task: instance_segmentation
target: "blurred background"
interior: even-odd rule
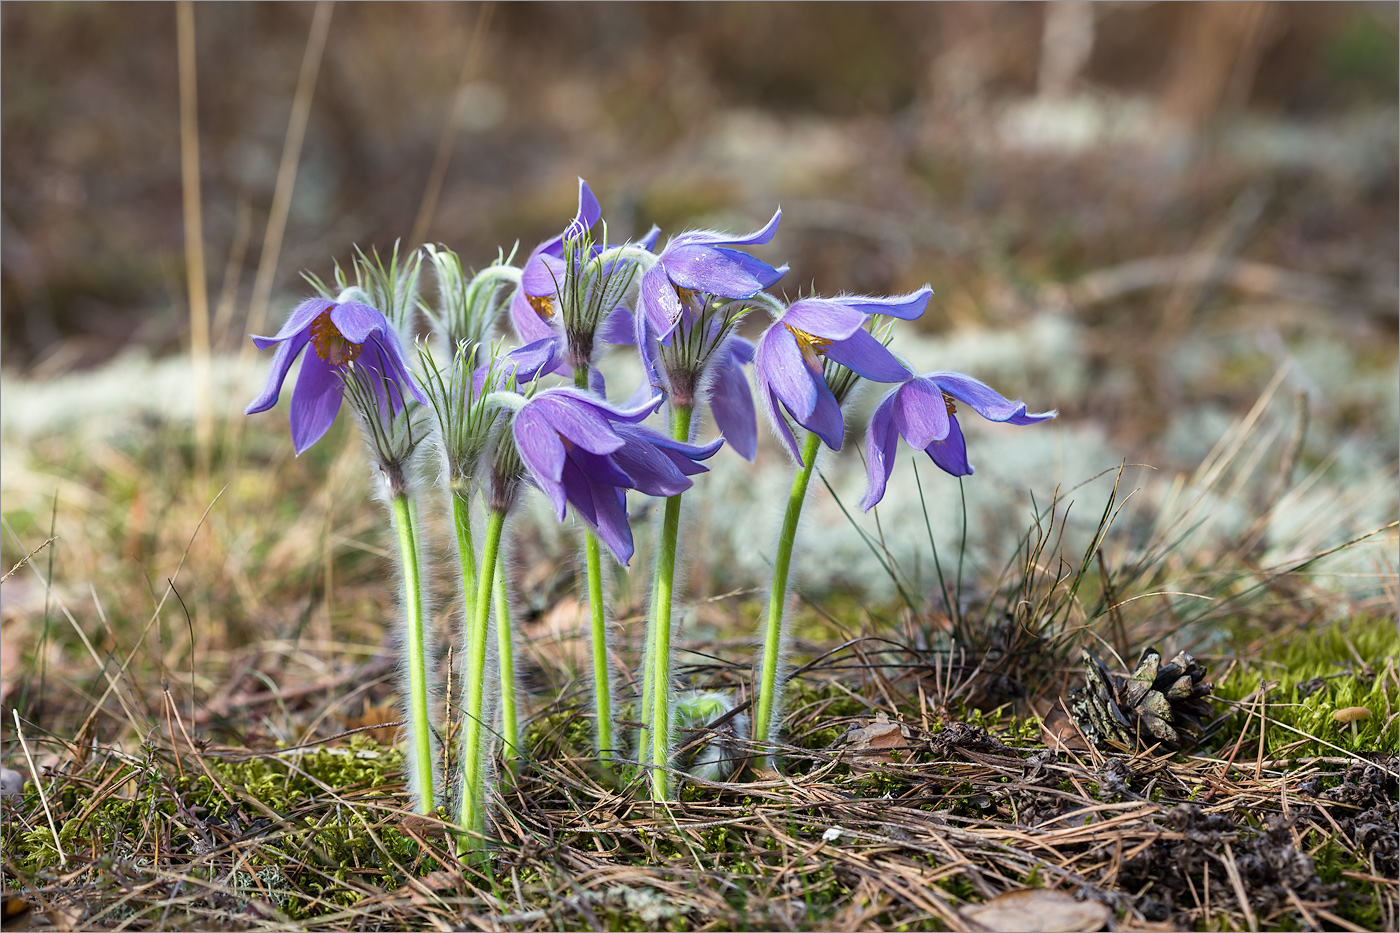
[[[526,252],[572,217],[579,175],[598,193],[613,238],[703,225],[749,231],[782,205],[783,227],[762,258],[792,265],[784,289],[889,294],[932,283],[937,297],[900,346],[921,369],[963,369],[1062,417],[1045,430],[973,425],[972,543],[997,536],[988,564],[1000,565],[1037,501],[1123,463],[1143,463],[1144,537],[1198,479],[1215,532],[1253,562],[1296,560],[1382,526],[1396,514],[1397,394],[1397,6],[1366,3],[698,3],[198,3],[185,84],[197,123],[197,170],[214,407],[238,421],[264,370],[234,363],[251,326],[268,333],[307,291],[301,270],[327,277],[355,248],[445,242],[478,268],[518,242]],[[176,5],[25,3],[0,12],[0,370],[5,452],[6,568],[64,524],[74,588],[134,560],[150,586],[171,571],[211,494],[153,489],[146,479],[193,469],[188,427],[198,415],[188,355],[192,342],[187,229]],[[196,615],[216,613],[230,626],[295,628],[308,598],[359,582],[381,603],[373,508],[332,486],[358,489],[359,455],[344,423],[310,463],[291,463],[283,413],[250,420],[244,451],[216,444],[211,491],[232,484],[192,562],[205,568]],[[756,475],[724,459],[697,520],[714,542],[692,578],[700,595],[763,580],[769,538],[754,534],[745,502],[782,497],[788,461],[767,446]],[[807,570],[814,586],[871,583],[868,548],[832,503],[812,507],[813,527],[832,530]],[[1345,592],[1391,605],[1394,535],[1332,580]],[[907,557],[927,544],[922,515],[902,506],[884,518],[890,547]],[[937,485],[929,506],[938,534],[958,534],[957,488]],[[853,455],[830,465],[832,488],[852,503],[863,489],[863,467]],[[5,587],[7,619],[46,604],[43,586]],[[910,472],[897,472],[889,501],[908,503],[919,494]],[[536,610],[549,608],[549,581],[522,575]],[[308,514],[279,506],[277,525],[259,509],[293,493]],[[151,441],[158,425],[177,425],[175,440]],[[264,472],[238,478],[238,456]],[[1088,497],[1096,519],[1107,486]],[[1207,470],[1224,453],[1234,472]]]

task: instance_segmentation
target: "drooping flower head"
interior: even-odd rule
[[[974,471],[967,458],[965,440],[957,418],[955,401],[963,402],[988,420],[1018,425],[1029,425],[1055,418],[1058,412],[1028,413],[1024,402],[1008,400],[985,384],[969,376],[953,372],[935,372],[920,376],[910,374],[905,381],[887,394],[876,407],[867,430],[867,466],[869,489],[859,505],[866,512],[880,501],[893,468],[898,438],[902,436],[911,446],[926,451],[935,464],[953,476],[971,475]]]
[[[753,344],[734,335],[736,327],[753,306],[748,302],[787,273],[787,266],[773,267],[734,247],[769,243],[782,217],[778,210],[764,227],[743,236],[708,230],[686,232],[671,239],[642,278],[636,325],[636,341],[652,383],[667,392],[673,406],[692,407],[700,401],[708,402],[718,428],[739,454],[752,461],[756,451],[756,423],[751,393],[742,366],[753,361]]]
[[[640,243],[608,248],[605,223],[603,236],[595,238],[593,228],[600,223],[601,209],[585,180],[579,178],[579,200],[576,215],[562,233],[538,245],[527,260],[511,303],[511,320],[518,335],[527,344],[550,338],[562,344],[555,371],[566,375],[574,369],[590,368],[597,333],[615,313],[629,314],[623,303],[633,285],[638,260],[649,256],[657,232],[654,228]]]
[[[641,285],[641,308],[650,331],[664,344],[669,343],[672,333],[678,325],[691,322],[704,311],[711,299],[747,299],[777,282],[786,271],[786,266],[775,268],[733,247],[767,244],[775,234],[782,217],[779,209],[764,227],[745,235],[736,237],[725,232],[704,230],[687,232],[672,238],[658,256],[654,265],[644,274]]]
[[[379,404],[393,414],[404,407],[404,391],[423,404],[428,400],[408,370],[396,331],[384,315],[363,300],[368,297],[360,288],[347,288],[337,299],[309,298],[295,308],[275,337],[252,336],[252,340],[259,349],[278,346],[264,391],[246,407],[245,414],[262,413],[276,404],[283,383],[294,360],[310,345],[301,367],[291,401],[290,422],[295,451],[299,455],[322,437],[333,423],[342,402],[345,375],[352,364],[367,375],[365,383],[378,398]]]
[[[867,327],[876,314],[910,321],[922,314],[933,292],[927,287],[905,296],[882,298],[863,297],[811,298],[796,300],[759,338],[755,355],[755,368],[764,405],[775,430],[800,463],[799,447],[782,413],[786,412],[797,424],[818,435],[829,448],[837,451],[842,445],[845,428],[840,406],[856,380],[850,374],[879,382],[902,382],[911,373]],[[831,383],[844,394],[838,399]],[[849,372],[827,371],[838,366]]]
[[[625,565],[635,550],[626,511],[625,490],[634,489],[647,495],[664,497],[679,494],[693,485],[690,476],[707,471],[698,461],[710,458],[724,442],[722,438],[702,447],[679,442],[639,423],[660,406],[660,395],[631,410],[618,409],[584,391],[567,387],[544,390],[523,403],[514,416],[512,428],[518,454],[533,482],[547,494],[562,521],[570,504]]]

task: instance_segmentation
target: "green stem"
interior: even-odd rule
[[[496,562],[506,515],[504,511],[490,510],[488,515],[474,608],[475,612],[468,631],[467,657],[464,669],[466,675],[462,756],[463,785],[460,809],[460,822],[466,833],[459,842],[459,853],[470,849],[485,850],[485,803],[483,737],[484,730],[483,705],[486,660],[492,589]]]
[[[765,743],[773,736],[772,719],[774,714],[782,636],[782,627],[787,594],[789,571],[799,519],[819,449],[820,439],[816,433],[808,433],[802,453],[803,464],[794,477],[779,539],[772,580],[763,648],[761,677],[757,691],[754,724],[756,743]]]
[[[454,483],[451,490],[452,509],[462,577],[462,589],[464,608],[464,620],[471,620],[474,616],[474,604],[476,585],[476,560],[471,525],[470,513],[469,488],[464,484]]]
[[[606,625],[600,542],[593,529],[585,529],[585,551],[595,695],[596,733],[599,757],[606,772],[611,770],[609,760],[615,751],[613,746],[611,680],[607,654]]]
[[[501,700],[503,751],[503,761],[512,774],[516,773],[519,750],[516,692],[511,619],[505,569],[506,560],[497,558],[495,570],[494,598],[498,653],[501,684]]]
[[[607,658],[606,625],[600,546],[598,537],[592,529],[585,527],[585,568],[590,611],[590,635],[593,664],[596,715],[595,736],[600,759],[605,772],[611,771],[607,760],[615,750],[612,742],[611,681]],[[587,391],[589,373],[586,366],[580,365],[575,368],[574,378],[576,387]]]
[[[651,701],[650,720],[652,754],[651,758],[652,800],[665,801],[670,797],[668,776],[670,736],[669,720],[670,704],[670,645],[675,573],[682,493],[667,498],[663,514],[659,546],[657,551],[653,592]],[[689,407],[673,406],[672,411],[672,437],[687,442],[693,410]]]
[[[409,713],[412,773],[410,783],[416,794],[419,813],[434,813],[434,781],[429,714],[422,590],[415,526],[412,505],[407,495],[396,495],[391,498],[391,507],[399,544],[403,568],[407,629],[406,644],[409,679]]]

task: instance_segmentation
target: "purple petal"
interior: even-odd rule
[[[708,402],[717,427],[736,452],[746,460],[753,462],[756,456],[757,434],[756,417],[751,388],[734,352],[727,347],[720,350],[708,389]]]
[[[253,341],[259,349],[267,349],[272,343],[289,339],[295,334],[306,331],[320,314],[333,307],[335,303],[324,298],[316,297],[305,300],[292,311],[276,335],[272,338],[253,336]]]
[[[821,373],[813,374],[808,367],[795,337],[781,322],[773,324],[759,339],[755,357],[755,370],[760,383],[767,386],[794,415],[799,423],[803,423],[810,415],[817,402],[817,382],[825,383]]]
[[[913,378],[894,391],[893,422],[898,431],[910,445],[918,449],[924,449],[936,440],[942,440],[948,436],[950,421],[946,403],[937,385],[926,379]]]
[[[659,226],[653,225],[646,235],[639,239],[633,244],[649,251],[654,251],[660,232]]]
[[[561,258],[546,254],[540,254],[531,258],[522,271],[521,287],[527,295],[537,297],[556,296],[559,286],[563,284],[566,272],[565,263]]]
[[[781,319],[783,324],[824,339],[834,341],[845,340],[861,329],[865,321],[865,314],[838,300],[809,298],[799,300],[791,305]]]
[[[633,538],[628,519],[625,502],[625,493],[610,487],[594,487],[594,502],[596,509],[596,529],[601,540],[606,543],[619,562],[624,565],[628,564],[634,552]]]
[[[331,322],[344,338],[351,343],[362,344],[369,340],[371,334],[376,332],[388,333],[390,329],[387,321],[382,313],[368,305],[358,302],[350,301],[335,305],[330,311]]]
[[[601,209],[599,203],[587,183],[580,177],[578,181],[578,208],[574,219],[571,225],[585,230],[590,229],[601,218]]]
[[[726,347],[736,364],[745,364],[754,362],[755,346],[753,342],[743,337],[735,336],[730,338]]]
[[[410,394],[421,404],[428,404],[428,399],[410,370],[395,333],[392,329],[387,329],[382,336],[371,338],[365,350],[373,352],[380,362],[380,371],[388,375],[401,385],[406,386]]]
[[[866,458],[868,489],[860,504],[862,511],[868,511],[882,499],[893,468],[897,450],[898,434],[895,429],[892,414],[898,389],[887,394],[876,407],[867,430],[867,449]]]
[[[654,446],[677,454],[693,461],[709,460],[723,445],[726,439],[719,437],[707,444],[699,445],[677,440],[646,425],[620,425],[616,428],[625,438],[640,438]]]
[[[294,334],[279,345],[273,359],[271,370],[262,393],[250,403],[245,410],[246,415],[265,411],[276,405],[282,385],[292,363],[305,347],[309,340],[309,333],[304,330]]]
[[[949,432],[945,439],[931,443],[926,449],[933,462],[944,471],[954,476],[970,475],[975,471],[968,461],[965,442],[961,429],[955,416],[951,416]]]
[[[683,246],[674,250],[668,248],[660,263],[669,279],[677,285],[702,294],[710,294],[728,298],[748,298],[764,287],[763,282],[748,267],[748,263],[736,261],[735,256],[740,256],[771,271],[769,266],[742,254],[706,246]]]
[[[692,487],[692,481],[663,450],[649,443],[643,438],[632,439],[613,456],[628,478],[626,485],[650,496],[664,497],[678,494]],[[703,472],[705,468],[700,466],[699,471]],[[688,463],[692,462],[681,456]]]
[[[532,408],[538,410],[552,429],[560,435],[580,448],[596,454],[608,454],[622,446],[623,441],[613,430],[607,418],[600,413],[599,406],[585,401],[571,393],[565,394],[561,389],[537,396],[526,404],[522,411]]]
[[[823,379],[817,387],[817,402],[810,416],[800,424],[820,437],[831,450],[839,450],[843,444],[845,424],[839,404]]]
[[[635,316],[631,310],[624,306],[619,306],[608,315],[596,332],[598,338],[607,343],[615,345],[635,345],[637,341],[635,322]]]
[[[778,399],[771,389],[760,383],[760,396],[771,427],[792,454],[799,465],[804,464],[794,437],[786,419],[780,411]]]
[[[513,373],[517,383],[531,382],[544,373],[549,372],[559,361],[562,341],[557,334],[551,332],[549,336],[517,348],[506,354],[497,367],[498,387],[504,384]]]
[[[1055,418],[1057,413],[1053,411],[1035,414],[1028,414],[1024,403],[1020,401],[1010,401],[982,382],[964,374],[952,372],[936,372],[926,376],[955,399],[967,404],[988,420],[1019,425],[1028,425]]]
[[[678,295],[667,276],[667,270],[661,263],[657,263],[643,275],[640,290],[642,309],[651,330],[663,338],[669,334],[679,319],[682,310]]]
[[[849,338],[832,342],[825,351],[826,356],[869,380],[885,383],[900,383],[914,375],[877,339],[864,329],[858,329]]]
[[[767,244],[776,233],[782,214],[781,209],[778,209],[767,224],[751,233],[736,237],[724,232],[704,230],[684,233],[676,237],[667,247],[668,252],[673,246],[698,244],[711,246],[726,245],[735,246]]]
[[[562,494],[557,496],[545,486],[560,484],[567,456],[565,445],[540,411],[527,405],[516,413],[512,426],[514,438],[523,463],[536,478],[551,498],[562,517]]]
[[[561,489],[568,503],[573,505],[577,514],[590,525],[596,526],[597,518],[593,485],[579,466],[571,460],[567,460],[563,468]],[[565,512],[562,506],[559,512],[560,521],[564,518]]]
[[[299,371],[290,406],[290,423],[295,452],[298,456],[323,436],[333,423],[341,405],[342,387],[339,377],[329,365],[314,353],[306,353]]]
[[[517,289],[512,299],[510,307],[511,320],[517,335],[523,343],[530,344],[546,338],[555,336],[556,332],[549,322],[541,318],[529,302],[523,289]]]
[[[867,315],[883,315],[906,320],[916,319],[923,313],[933,293],[931,287],[927,286],[917,291],[906,295],[879,298],[856,296],[835,299]]]
[[[604,483],[613,487],[630,488],[633,479],[611,459],[620,455],[627,446],[625,440],[622,446],[612,454],[606,456],[594,454],[580,448],[576,448],[569,452],[569,459],[579,467],[586,476],[594,483]]]

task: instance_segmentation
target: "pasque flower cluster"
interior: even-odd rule
[[[584,527],[588,596],[592,617],[599,767],[639,769],[658,799],[671,794],[672,705],[678,702],[670,674],[670,620],[680,542],[680,499],[725,443],[749,461],[757,455],[757,410],[796,462],[793,489],[778,540],[752,718],[753,739],[767,743],[777,735],[788,567],[801,509],[820,445],[839,452],[846,436],[845,405],[863,381],[889,386],[865,432],[868,490],[860,506],[868,511],[883,498],[901,437],[952,477],[972,474],[958,403],[990,420],[1024,426],[1054,417],[1055,412],[1033,413],[970,376],[952,372],[916,373],[898,353],[892,327],[922,315],[933,293],[927,286],[901,296],[807,296],[788,301],[770,293],[787,272],[749,253],[774,239],[783,215],[746,235],[707,230],[680,232],[659,249],[657,229],[634,242],[610,243],[600,203],[581,179],[576,213],[559,234],[535,246],[518,269],[504,256],[472,275],[450,249],[433,246],[388,269],[360,254],[349,277],[337,271],[336,286],[297,305],[275,337],[253,337],[259,348],[277,347],[265,390],[247,408],[249,414],[273,407],[298,355],[303,360],[289,407],[293,444],[300,455],[325,434],[347,399],[363,427],[381,474],[409,478],[387,492],[400,541],[406,585],[423,586],[416,509],[434,487],[426,449],[442,453],[438,487],[451,504],[461,559],[463,693],[449,698],[464,736],[459,776],[439,774],[434,743],[453,730],[426,713],[434,687],[425,671],[410,680],[411,733],[418,753],[414,786],[420,808],[431,809],[439,791],[455,778],[464,837],[479,848],[487,837],[485,777],[492,769],[485,681],[494,669],[507,679],[512,647],[504,560],[510,516],[522,481],[544,493],[561,522],[572,514]],[[665,500],[658,522],[641,705],[629,718],[644,723],[631,755],[615,734],[600,544],[625,566],[636,554],[629,496]],[[646,377],[631,400],[611,399],[596,364],[607,352],[635,353]],[[405,594],[410,665],[432,668],[420,594]],[[514,711],[514,684],[502,679],[502,766],[523,756]],[[423,341],[412,366],[404,342],[416,338],[414,308],[420,306],[440,347]],[[423,257],[438,279],[438,303],[414,300]],[[770,319],[754,343],[738,334],[742,321],[756,311]],[[714,775],[733,771],[709,753]],[[498,644],[492,658],[488,635],[493,618]]]

